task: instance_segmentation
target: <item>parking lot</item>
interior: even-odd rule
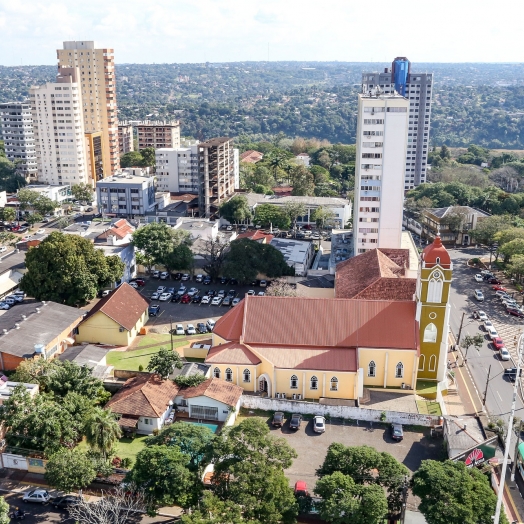
[[[207,294],[210,290],[214,290],[217,294],[220,290],[224,290],[227,294],[229,290],[234,290],[237,298],[243,298],[250,288],[257,293],[265,290],[258,285],[254,286],[249,286],[214,283],[207,285],[201,283],[197,283],[194,278],[188,281],[174,280],[161,280],[157,278],[153,278],[145,277],[145,286],[139,287],[138,290],[149,302],[160,305],[160,313],[155,317],[149,317],[148,326],[153,326],[165,332],[172,321],[173,324],[179,323],[183,323],[185,328],[186,323],[191,323],[195,325],[200,322],[204,323],[210,318],[216,320],[226,313],[231,308],[228,306],[214,306],[210,304],[172,302],[168,301],[151,300],[152,295],[160,285],[168,288],[174,288],[176,293],[182,283],[188,289],[194,287],[198,289],[201,296]]]

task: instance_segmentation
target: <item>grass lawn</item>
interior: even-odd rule
[[[441,416],[442,414],[439,403],[434,401],[422,400],[416,400],[417,407],[420,414],[435,416]]]
[[[437,393],[437,384],[436,382],[421,380],[417,380],[416,385],[416,393],[421,396],[425,397],[426,399],[435,400]]]
[[[136,456],[145,446],[145,440],[148,436],[142,435],[134,437],[134,439],[126,438],[121,438],[118,443],[117,448],[117,454],[120,458],[124,458],[128,457],[132,459],[134,464]]]

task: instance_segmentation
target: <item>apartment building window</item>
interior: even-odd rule
[[[364,108],[364,112],[367,113],[373,113],[384,112],[386,108],[382,107],[373,107],[367,106],[365,107]],[[371,88],[372,86],[373,85],[368,86]]]
[[[382,158],[382,153],[363,153],[362,156],[362,158]]]
[[[363,131],[363,135],[366,136],[383,136],[384,134],[384,132],[382,131]]]
[[[388,107],[387,110],[387,112],[393,112],[400,113],[407,112],[407,108],[403,107]]]

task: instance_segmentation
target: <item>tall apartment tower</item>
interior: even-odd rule
[[[25,177],[28,182],[36,180],[37,170],[37,163],[31,106],[29,102],[12,102],[0,104],[0,137],[4,142],[5,152],[7,159],[16,164],[17,170],[19,174]]]
[[[61,68],[55,82],[36,87],[30,88],[30,98],[34,130],[38,171],[38,181],[45,184],[64,185],[82,183],[91,183],[87,163],[81,88],[78,70],[74,68]]]
[[[409,111],[408,142],[406,156],[404,190],[411,189],[426,181],[432,96],[433,73],[411,73],[411,64],[406,57],[396,57],[391,68],[386,68],[383,73],[362,73],[362,92],[368,92],[379,87],[385,94],[390,94],[395,91],[409,100],[410,104]]]
[[[133,128],[132,124],[124,123],[119,123],[118,127],[119,145],[119,151],[121,155],[134,151],[134,143]]]
[[[355,179],[354,218],[353,223],[354,253],[357,255],[373,248],[401,248],[401,242],[404,189],[404,166],[406,155],[408,120],[410,101],[396,93],[384,93],[374,89],[358,95]]]
[[[138,142],[138,149],[140,150],[148,147],[152,147],[156,149],[163,148],[176,148],[180,147],[180,125],[178,121],[145,121],[139,123],[137,126]]]
[[[174,193],[189,193],[198,194],[200,186],[199,164],[199,141],[185,142],[184,147],[174,148],[160,148],[156,150],[156,167],[157,189],[160,191],[168,191]]]
[[[113,49],[96,49],[93,41],[68,41],[63,43],[63,49],[57,50],[59,73],[62,68],[76,67],[79,71],[81,92],[83,99],[83,114],[85,133],[102,133],[102,143],[103,177],[113,175],[120,167],[119,152],[115,71]]]

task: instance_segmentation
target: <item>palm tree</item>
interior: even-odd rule
[[[123,434],[114,414],[110,410],[106,410],[99,407],[95,407],[87,419],[85,426],[85,432],[86,440],[91,448],[101,453],[106,458],[116,442]]]

